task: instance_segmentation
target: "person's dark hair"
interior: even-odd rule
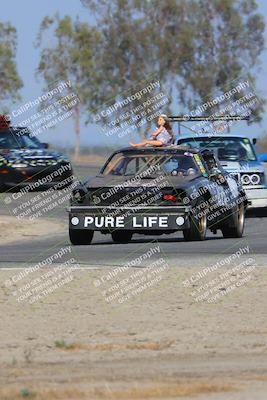
[[[174,134],[172,128],[168,119],[167,115],[163,114],[158,116],[163,118],[165,122],[164,123],[164,127],[170,135],[172,138],[172,142],[174,139]]]
[[[171,126],[168,120],[167,122],[166,119],[164,125],[165,128],[168,132],[172,138],[173,140],[174,138],[174,134]]]
[[[164,127],[167,131],[171,137],[172,138],[172,142],[174,142],[174,134],[171,126],[168,120],[165,119]]]

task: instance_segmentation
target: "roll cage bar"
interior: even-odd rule
[[[168,115],[168,119],[173,122],[180,122],[199,121],[236,121],[247,120],[247,121],[251,118],[248,116],[231,115],[217,116],[189,116],[185,115],[181,116],[176,116],[170,115],[169,117]]]

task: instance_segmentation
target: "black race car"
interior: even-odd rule
[[[205,240],[207,228],[216,233],[218,229],[222,231],[224,238],[239,237],[243,236],[245,211],[248,202],[243,188],[232,176],[225,172],[211,151],[173,145],[169,147],[155,148],[150,147],[140,148],[126,148],[115,152],[106,162],[99,175],[82,183],[73,190],[69,212],[69,232],[70,240],[73,245],[83,245],[91,243],[95,230],[106,234],[110,233],[116,243],[128,243],[134,233],[154,235],[171,233],[182,230],[185,240]]]
[[[26,186],[29,190],[34,190],[47,189],[51,187],[61,188],[70,185],[73,179],[72,167],[68,157],[58,152],[49,150],[47,143],[42,143],[35,137],[33,137],[28,129],[24,127],[0,127],[0,190],[5,191],[11,188],[18,190]]]

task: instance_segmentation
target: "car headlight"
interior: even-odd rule
[[[242,184],[247,185],[257,185],[261,184],[261,175],[256,173],[252,174],[244,174],[241,176],[241,180]]]
[[[24,163],[16,163],[12,164],[12,167],[17,168],[23,168],[28,166],[28,164]]]
[[[257,185],[260,184],[261,179],[260,175],[256,174],[253,174],[251,177],[251,182],[253,185]]]
[[[249,175],[247,174],[245,174],[241,176],[241,180],[242,184],[247,185],[251,184],[251,179]]]
[[[74,201],[76,203],[82,203],[85,197],[86,193],[83,189],[75,189],[72,193],[72,201]]]
[[[76,201],[81,202],[82,200],[82,193],[81,195],[80,191],[78,191],[74,193],[73,196],[73,197]]]

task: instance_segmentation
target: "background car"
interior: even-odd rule
[[[182,135],[177,138],[176,143],[180,145],[187,145],[191,147],[206,148],[212,150],[219,160],[224,169],[236,177],[237,180],[242,183],[247,195],[249,201],[248,210],[255,210],[267,207],[267,180],[266,171],[261,159],[259,159],[255,150],[253,144],[249,138],[239,135],[224,134],[211,136],[203,134],[190,134],[188,135]]]
[[[41,143],[36,137],[32,137],[30,131],[24,127],[2,127],[0,129],[0,190],[4,191],[10,188],[14,188],[18,189],[26,186],[30,186],[31,190],[46,189],[57,185],[61,187],[60,182],[64,184],[63,187],[71,184],[73,175],[71,163],[67,156],[56,151],[48,150],[48,143]]]
[[[264,154],[259,154],[258,157],[261,162],[266,163],[267,163],[267,153],[262,153]]]

